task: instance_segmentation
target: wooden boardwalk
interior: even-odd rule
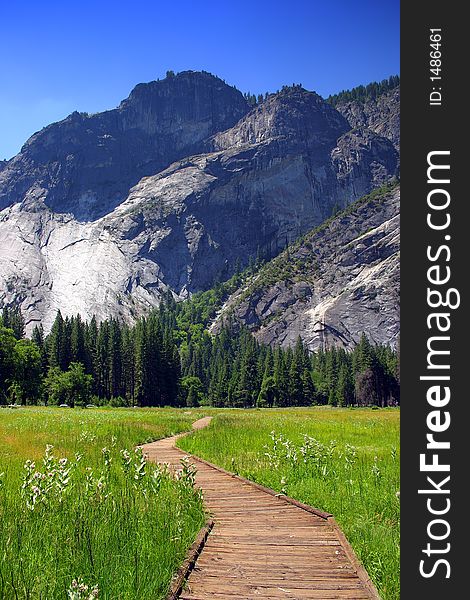
[[[196,483],[203,489],[206,506],[215,524],[180,596],[182,600],[224,599],[229,600],[284,598],[294,600],[317,599],[379,599],[377,593],[346,539],[330,514],[310,512],[263,488],[221,470],[194,457],[190,457],[197,469]],[[175,447],[176,436],[142,446],[150,460],[178,466],[185,453]],[[192,427],[201,428],[207,425],[211,418],[205,418],[196,422]]]

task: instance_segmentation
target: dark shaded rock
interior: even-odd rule
[[[359,128],[366,127],[381,136],[391,140],[397,150],[399,151],[400,143],[400,88],[398,87],[389,92],[381,95],[376,99],[371,99],[364,102],[351,101],[347,102],[341,102],[336,105],[336,109],[346,118],[352,128]]]
[[[292,93],[286,92],[271,97],[267,102],[253,110],[234,127],[209,141],[218,151],[191,157],[176,163],[161,173],[145,179],[132,190],[128,200],[121,205],[113,226],[126,238],[132,238],[142,249],[139,255],[159,265],[161,280],[179,294],[209,288],[214,281],[229,278],[238,262],[245,266],[250,256],[274,257],[290,242],[328,218],[334,210],[347,204],[387,181],[396,172],[398,157],[391,143],[366,129],[346,134],[347,122],[315,94],[295,89]],[[129,231],[121,226],[123,215],[131,219]],[[140,229],[135,227],[136,218],[142,219]],[[149,232],[155,232],[152,236],[153,243],[148,244]],[[166,230],[166,236],[160,240],[160,232]]]
[[[62,121],[48,126],[31,137],[22,148],[20,154],[10,160],[0,176],[0,209],[22,200],[33,190],[41,190],[42,201],[55,212],[71,213],[80,221],[95,220],[111,211],[126,198],[129,189],[143,177],[158,172],[176,160],[192,153],[202,151],[204,140],[211,135],[232,125],[248,112],[248,106],[241,93],[210,74],[188,71],[161,81],[137,85],[126,100],[116,109],[93,115],[75,112]]]

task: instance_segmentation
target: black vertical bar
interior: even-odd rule
[[[402,598],[450,599],[467,597],[470,593],[465,581],[469,568],[466,546],[470,536],[469,516],[464,516],[464,509],[470,502],[463,491],[469,469],[467,442],[470,437],[467,420],[470,391],[464,388],[465,371],[470,372],[467,358],[470,333],[466,311],[469,270],[467,260],[470,236],[466,215],[470,202],[470,191],[462,185],[465,171],[463,145],[468,134],[468,112],[464,89],[468,87],[468,36],[462,35],[466,24],[460,3],[429,0],[425,3],[401,2],[401,114],[402,122],[401,153],[402,299],[401,318],[402,460],[401,503],[402,507],[401,552]],[[436,440],[450,441],[450,449],[427,450],[428,416],[435,408],[426,400],[429,387],[449,386],[451,397],[447,405],[439,407],[442,423],[447,410],[451,419],[449,429],[434,435]],[[458,308],[429,307],[428,288],[440,290],[444,294],[452,287],[460,293],[461,303]],[[434,348],[450,350],[450,355],[441,355],[434,362],[450,365],[450,369],[428,369],[428,345],[430,336],[450,336],[448,341],[433,341]],[[427,173],[429,152],[450,151],[449,155],[434,155],[433,162],[450,165],[450,171],[432,171],[439,179],[451,178],[449,184],[428,182]],[[439,463],[450,465],[450,472],[426,472],[420,469],[420,456],[424,453],[428,464],[437,453]],[[428,278],[428,268],[440,264],[440,274],[451,272],[449,283],[432,285]],[[437,331],[437,319],[428,320],[430,313],[446,313],[452,325],[446,333]],[[448,193],[451,199],[448,209],[439,211],[428,207],[428,193],[433,189],[446,191],[431,195],[431,203],[445,202]],[[432,29],[441,34],[439,63],[433,62]],[[435,224],[444,223],[448,212],[451,221],[448,229],[434,230],[426,223],[430,212]],[[450,381],[420,380],[420,376],[450,376]],[[450,493],[418,493],[418,490],[433,490],[437,486]],[[443,247],[434,263],[427,255],[429,246],[432,257]],[[429,507],[437,511],[449,510],[441,515],[431,514]],[[451,530],[447,537],[447,525],[434,519],[446,521]],[[440,72],[430,71],[439,64]],[[439,324],[444,325],[447,317],[443,317]],[[450,474],[450,481],[440,484]]]

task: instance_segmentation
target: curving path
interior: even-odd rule
[[[318,599],[379,599],[378,594],[332,516],[275,495],[272,491],[226,472],[195,457],[190,457],[197,469],[196,483],[202,488],[206,506],[215,522],[214,526],[180,596],[181,600],[205,600],[210,598],[231,600],[284,598],[293,600]],[[142,446],[149,459],[176,467],[185,453],[174,446],[179,435]],[[195,422],[192,428],[199,429],[208,425],[212,417],[206,417]]]

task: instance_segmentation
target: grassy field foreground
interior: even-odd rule
[[[187,430],[199,415],[195,412],[168,410],[77,410],[50,408],[28,408],[17,410],[1,409],[0,414],[0,598],[7,600],[65,600],[143,600],[164,598],[172,575],[177,569],[205,519],[201,498],[192,487],[192,471],[183,468],[177,480],[166,471],[147,464],[140,453],[133,450],[137,444]]]
[[[399,409],[374,410],[366,409],[332,409],[323,408],[251,411],[233,411],[217,414],[208,428],[181,439],[178,446],[216,464],[334,515],[377,587],[383,600],[398,600],[399,593]]]
[[[334,514],[385,600],[399,599],[399,410],[341,409],[317,408],[249,410],[107,409],[79,410],[48,408],[1,409],[0,414],[0,598],[20,600],[104,600],[142,600],[164,598],[170,580],[205,519],[201,498],[193,490],[191,470],[183,469],[177,481],[164,470],[146,464],[133,448],[138,444],[190,429],[191,423],[206,413],[215,416],[209,427],[179,441],[183,449],[307,503]]]

